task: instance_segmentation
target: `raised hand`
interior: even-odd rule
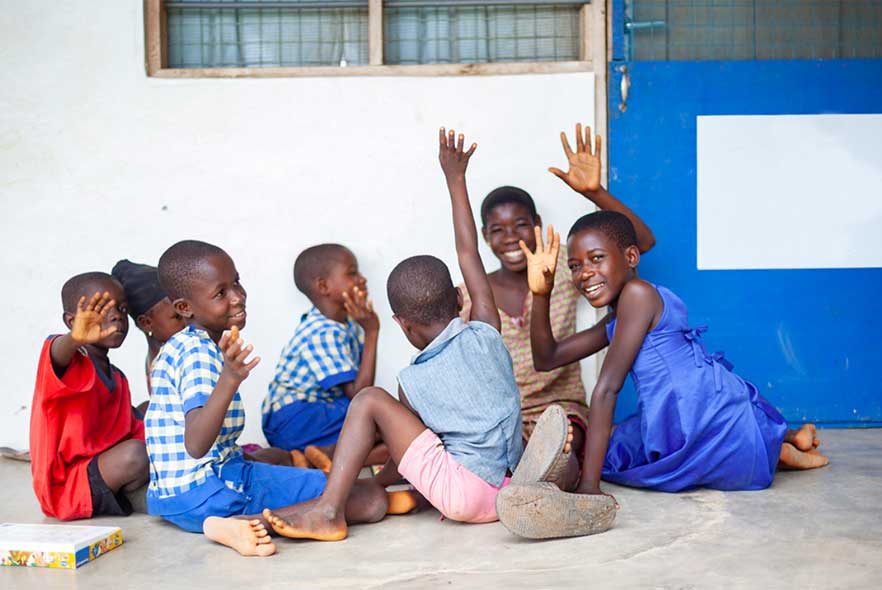
[[[460,133],[457,139],[454,129],[447,132],[443,126],[439,132],[439,160],[443,171],[448,181],[457,178],[464,178],[465,172],[470,158],[478,146],[473,142],[467,152],[463,152],[464,135]]]
[[[362,289],[357,286],[353,286],[351,292],[343,291],[344,306],[348,315],[354,319],[365,331],[375,330],[379,329],[379,322],[378,317],[373,308],[372,302],[367,299],[367,291]]]
[[[531,292],[537,295],[546,295],[551,292],[554,284],[554,278],[560,246],[560,235],[553,230],[553,226],[549,225],[547,244],[543,243],[541,228],[537,226],[534,227],[536,239],[536,253],[530,252],[523,240],[518,242],[527,259],[528,286]]]
[[[576,152],[572,151],[565,132],[560,133],[561,140],[569,165],[569,170],[565,173],[557,167],[547,168],[550,172],[556,175],[574,190],[581,193],[597,191],[600,187],[601,173],[601,161],[600,157],[602,144],[601,135],[596,135],[595,140],[595,145],[593,154],[590,146],[591,128],[586,126],[583,139],[581,123],[576,123]]]
[[[81,297],[77,305],[77,310],[71,325],[70,336],[78,346],[83,345],[93,344],[115,333],[117,328],[112,326],[102,330],[102,323],[112,308],[116,305],[116,301],[110,298],[108,291],[103,293],[97,292],[91,298],[87,304],[85,295]]]
[[[223,372],[227,373],[229,377],[238,382],[244,381],[249,376],[250,372],[261,361],[260,357],[255,357],[251,360],[246,360],[253,350],[252,344],[243,347],[244,341],[239,335],[239,328],[235,326],[229,332],[225,332],[218,343],[224,358],[224,363]]]

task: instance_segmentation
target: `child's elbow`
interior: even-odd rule
[[[555,368],[549,359],[538,357],[534,355],[533,360],[534,367],[536,371],[541,372],[546,372],[554,369]]]
[[[596,384],[592,396],[592,404],[607,402],[614,400],[624,384],[622,380],[618,380],[600,379]]]
[[[185,436],[184,446],[186,451],[189,456],[195,459],[200,459],[207,453],[207,449],[200,449],[196,443],[187,440],[187,437]]]

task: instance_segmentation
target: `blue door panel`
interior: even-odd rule
[[[792,422],[809,420],[830,425],[865,426],[882,424],[882,316],[876,308],[882,292],[882,268],[700,271],[696,268],[696,116],[703,115],[882,113],[882,60],[803,60],[794,61],[660,62],[610,63],[609,108],[609,189],[630,204],[654,230],[658,245],[641,260],[640,273],[647,280],[670,287],[686,301],[692,325],[709,324],[705,337],[709,350],[723,350],[739,374],[757,384],[765,396]],[[630,384],[620,395],[616,416],[618,420],[634,411],[637,399]],[[631,82],[626,109],[620,112],[621,65],[626,65]],[[840,202],[829,203],[830,215],[835,215]],[[836,170],[825,180],[836,187]],[[751,178],[744,178],[745,191],[750,190]]]

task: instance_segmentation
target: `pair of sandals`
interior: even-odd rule
[[[557,404],[547,408],[538,421],[522,457],[511,479],[510,484],[499,492],[496,499],[496,508],[499,519],[510,532],[525,538],[542,539],[590,535],[606,531],[613,526],[618,507],[614,499],[606,495],[588,495],[563,492],[559,486],[565,476],[570,452],[565,451],[568,432],[568,419],[562,407]]]

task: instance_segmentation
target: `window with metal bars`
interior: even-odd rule
[[[625,0],[625,41],[627,58],[640,61],[707,60],[882,58],[882,0]]]
[[[369,23],[374,9],[382,12],[382,25],[379,29],[384,64],[392,65],[493,63],[502,62],[559,62],[580,60],[581,29],[580,12],[586,0],[484,0],[391,0],[379,3],[366,0],[218,0],[164,1],[166,68],[247,68],[369,65],[370,59]]]

